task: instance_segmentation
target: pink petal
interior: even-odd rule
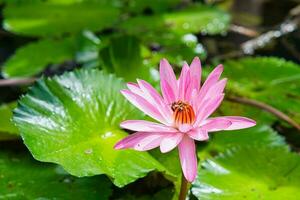
[[[207,130],[199,128],[194,128],[196,129],[193,129],[187,133],[189,137],[195,140],[202,141],[208,140],[209,139],[208,132]]]
[[[166,135],[166,133],[152,133],[146,132],[148,133],[142,132],[138,132],[128,136],[117,143],[114,147],[116,149],[124,149],[131,148],[140,151],[146,151],[157,147],[160,145],[161,141]]]
[[[228,79],[224,78],[213,85],[209,88],[206,94],[205,93],[201,100],[198,99],[198,105],[197,103],[196,108],[198,107],[199,108],[204,107],[207,102],[208,99],[212,99],[215,98],[223,93],[225,87]]]
[[[220,105],[224,98],[224,94],[222,94],[212,99],[209,99],[205,101],[202,107],[200,107],[200,108],[196,114],[196,120],[194,124],[194,127],[197,126],[214,112]]]
[[[177,92],[176,90],[176,94],[170,85],[165,81],[161,81],[161,88],[163,97],[166,103],[169,104],[174,103],[172,102],[176,101],[177,97]]]
[[[167,135],[169,136],[164,137],[162,140],[160,144],[160,149],[162,153],[165,153],[170,151],[174,149],[179,143],[182,139],[183,135],[182,133],[171,133],[169,134]]]
[[[180,124],[178,128],[181,133],[185,133],[191,130],[193,127],[191,124]]]
[[[208,76],[205,82],[207,82],[203,84],[203,88],[206,84],[209,89],[209,83],[212,84],[216,83],[219,79],[224,69],[223,64],[222,66],[221,64],[217,66]]]
[[[179,79],[178,78],[179,86],[178,99],[182,100],[186,100],[185,97],[185,95],[187,91],[190,81],[189,67],[187,63],[184,63]]]
[[[217,83],[223,71],[223,65],[218,65],[209,75],[201,88],[199,94],[197,98],[198,98],[198,104],[197,109],[203,104],[204,98],[206,95],[206,94],[211,87]]]
[[[201,129],[207,130],[209,132],[213,132],[222,130],[226,130],[228,128],[232,125],[232,122],[230,120],[223,118],[211,118],[207,120],[206,119],[203,125],[201,125]]]
[[[166,126],[162,124],[141,120],[126,120],[128,121],[123,121],[120,125],[122,128],[134,131],[149,132],[176,132],[178,131],[174,128]]]
[[[128,90],[121,90],[121,92],[125,97],[128,101],[129,101],[135,106],[146,114],[155,119],[165,124],[167,123],[164,118],[161,114],[157,109],[156,107],[155,107],[145,99],[142,97]]]
[[[149,101],[152,105],[154,105],[165,119],[167,121],[170,123],[172,122],[172,111],[169,105],[166,105],[161,96],[152,86],[152,85],[147,82],[143,80],[137,80],[140,88],[143,92],[143,97]]]
[[[191,82],[192,90],[195,89],[196,89],[198,92],[200,88],[201,74],[201,63],[199,58],[197,57],[195,57],[192,62],[190,66],[190,72]]]
[[[197,107],[198,103],[198,99],[197,96],[198,98],[197,94],[198,96],[197,92],[198,93],[196,89],[194,89],[191,94],[190,102],[192,107],[196,110],[193,111],[197,111],[198,110]]]
[[[208,92],[205,95],[204,99],[210,98],[214,98],[213,97],[221,95],[223,92],[227,82],[227,79],[225,78],[219,81],[209,88]]]
[[[162,59],[160,63],[160,71],[161,87],[162,93],[164,98],[167,103],[171,103],[175,101],[177,97],[178,88],[177,87],[177,82],[176,77],[173,70],[171,66],[166,59]]]
[[[253,120],[245,117],[231,116],[226,116],[222,117],[218,117],[212,118],[207,119],[207,121],[222,120],[226,120],[231,122],[231,125],[228,127],[221,130],[235,130],[247,128],[251,127],[256,125],[256,122]]]
[[[185,177],[189,182],[193,182],[194,181],[197,174],[197,164],[196,149],[195,145],[194,140],[188,137],[189,136],[184,136],[178,146],[179,152],[179,154],[182,170]]]
[[[127,86],[130,91],[140,96],[143,96],[143,92],[138,85],[139,84],[129,82],[128,84],[127,82]]]

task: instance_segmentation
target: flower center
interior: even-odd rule
[[[171,108],[173,111],[173,115],[175,123],[177,126],[181,124],[192,124],[195,120],[195,114],[193,109],[192,106],[187,103],[183,101],[179,100],[180,101],[174,102],[172,103]]]

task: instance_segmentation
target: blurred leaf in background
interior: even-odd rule
[[[144,65],[143,64],[141,53],[141,45],[139,41],[136,37],[123,35],[125,36],[120,36],[111,38],[110,43],[106,48],[101,49],[100,54],[100,61],[102,64],[102,68],[106,71],[111,73],[115,73],[117,76],[122,77],[127,81],[134,81],[138,78],[148,80],[151,78],[150,73],[150,68]]]
[[[75,42],[74,38],[66,38],[61,40],[49,39],[45,39],[30,43],[29,44],[18,49],[14,55],[3,65],[3,69],[2,74],[6,77],[27,77],[33,76],[42,72],[48,65],[53,64],[59,64],[73,59],[76,49]]]
[[[4,9],[4,28],[8,31],[15,33],[31,36],[39,36],[44,37],[55,36],[59,36],[70,33],[78,33],[85,29],[89,29],[93,31],[98,31],[105,28],[108,28],[116,22],[119,16],[119,9],[114,6],[110,1],[95,1],[91,0],[85,1],[74,1],[76,0],[68,1],[36,1],[28,2],[23,0],[7,4]]]
[[[61,167],[51,164],[40,163],[36,161],[27,153],[14,150],[1,149],[0,154],[0,175],[1,173],[0,182],[0,198],[3,199],[74,199],[101,199],[106,200],[111,194],[111,184],[108,179],[102,176],[98,176],[86,178],[77,178],[66,173]]]
[[[299,104],[300,94],[300,66],[292,62],[288,62],[283,59],[277,58],[259,57],[257,58],[245,58],[238,60],[229,60],[224,64],[225,66],[224,76],[229,78],[228,86],[227,88],[231,94],[235,94],[264,102],[273,106],[284,112],[298,122],[300,122],[300,108]]]
[[[17,134],[18,132],[17,127],[13,124],[12,120],[13,112],[13,108],[14,110],[17,106],[17,104],[16,102],[12,102],[8,104],[4,104],[0,106],[0,117],[1,115],[0,122],[0,132],[3,132],[13,134]]]

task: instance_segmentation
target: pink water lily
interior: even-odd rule
[[[131,148],[140,151],[146,151],[159,146],[162,153],[166,153],[178,146],[180,160],[183,173],[186,179],[190,182],[194,181],[197,173],[197,162],[195,140],[200,141],[204,141],[209,139],[208,133],[223,130],[233,130],[246,128],[254,126],[256,122],[248,118],[235,116],[213,117],[209,117],[220,105],[224,97],[224,90],[227,80],[226,78],[220,80],[221,73],[223,72],[223,66],[219,65],[211,72],[202,86],[200,86],[201,78],[201,64],[199,58],[195,57],[190,66],[186,62],[183,66],[178,81],[171,66],[166,59],[162,59],[160,63],[160,72],[162,96],[148,83],[143,80],[137,80],[137,83],[127,83],[128,88],[120,92],[135,106],[160,123],[141,120],[128,120],[121,123],[121,127],[130,130],[137,132],[130,135],[116,144],[114,149],[122,149]]]

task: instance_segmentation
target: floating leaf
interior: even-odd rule
[[[225,12],[214,7],[210,7],[202,5],[197,6],[193,6],[184,10],[164,15],[164,21],[165,25],[169,26],[172,30],[178,33],[191,33],[189,32],[195,33],[200,32],[204,34],[216,34],[221,33],[227,30],[230,20],[230,16]]]
[[[273,129],[266,125],[260,124],[258,121],[258,125],[254,127],[246,129],[230,131],[225,131],[213,133],[210,133],[210,137],[211,137],[206,146],[198,150],[198,154],[201,159],[208,157],[214,156],[219,153],[225,152],[228,148],[248,146],[261,146],[280,147],[284,148],[289,149],[283,138],[273,130]]]
[[[258,57],[256,58],[245,58],[238,60],[231,60],[226,62],[225,65],[224,76],[229,78],[228,87],[231,93],[242,96],[258,100],[266,103],[280,110],[300,123],[300,66],[292,62],[288,62],[283,59],[272,57]]]
[[[106,3],[98,1],[87,1],[67,3],[56,1],[30,2],[22,1],[17,3],[10,3],[4,7],[4,27],[7,31],[32,36],[54,36],[61,35],[65,33],[78,33],[85,29],[96,31],[101,30],[110,26],[118,19],[119,13],[118,9],[111,4],[113,3]]]
[[[99,174],[106,174],[113,179],[114,183],[118,186],[123,186],[145,175],[154,169],[165,170],[160,163],[146,152],[139,152],[132,150],[114,150],[113,147],[115,143],[126,136],[127,134],[119,128],[119,123],[125,119],[132,119],[137,118],[136,111],[121,95],[119,91],[125,85],[120,79],[97,70],[81,70],[64,74],[58,77],[43,79],[37,82],[35,86],[19,101],[19,106],[15,111],[14,120],[19,128],[22,136],[26,145],[30,150],[35,158],[41,161],[57,163],[61,165],[70,173],[77,176],[89,176]]]
[[[2,72],[4,76],[9,77],[21,77],[32,76],[37,74],[41,72],[50,64],[58,64],[65,61],[70,60],[75,56],[76,49],[76,45],[73,38],[68,38],[59,40],[49,39],[44,39],[37,42],[34,42],[27,45],[19,48],[13,56],[9,58],[6,62],[3,67],[3,71]]]
[[[55,165],[51,164],[42,164],[33,160],[31,156],[25,153],[15,152],[1,149],[0,154],[0,199],[4,199],[8,200],[13,199],[70,199],[99,199],[107,200],[111,193],[110,182],[104,177],[98,177],[100,176],[85,178],[77,178],[67,174],[62,169]]]
[[[129,19],[120,24],[119,29],[137,37],[145,44],[151,47],[155,51],[147,57],[145,63],[151,66],[159,60],[164,57],[168,59],[173,63],[181,65],[183,60],[187,60],[191,61],[195,56],[200,56],[203,60],[206,56],[205,50],[199,42],[196,36],[192,34],[192,33],[215,34],[226,32],[230,19],[229,14],[214,7],[210,7],[202,5],[197,5],[185,9],[174,12],[149,16],[140,16]]]
[[[264,199],[280,200],[284,199],[295,200],[299,199],[300,195],[300,159],[299,155],[287,151],[286,148],[276,147],[268,147],[260,145],[259,146],[245,147],[244,148],[232,149],[214,159],[210,159],[203,163],[203,168],[199,168],[197,180],[193,183],[192,192],[198,199],[214,200],[232,199],[247,199],[251,200]]]
[[[227,13],[214,7],[207,6],[203,5],[194,5],[194,6],[175,12],[158,15],[150,16],[141,16],[134,18],[130,19],[122,24],[120,27],[133,34],[139,34],[143,37],[148,34],[159,33],[164,34],[171,35],[169,31],[181,35],[189,33],[198,33],[200,32],[204,34],[218,34],[226,31],[229,25],[230,17]],[[155,35],[157,36],[161,37],[161,35]]]

